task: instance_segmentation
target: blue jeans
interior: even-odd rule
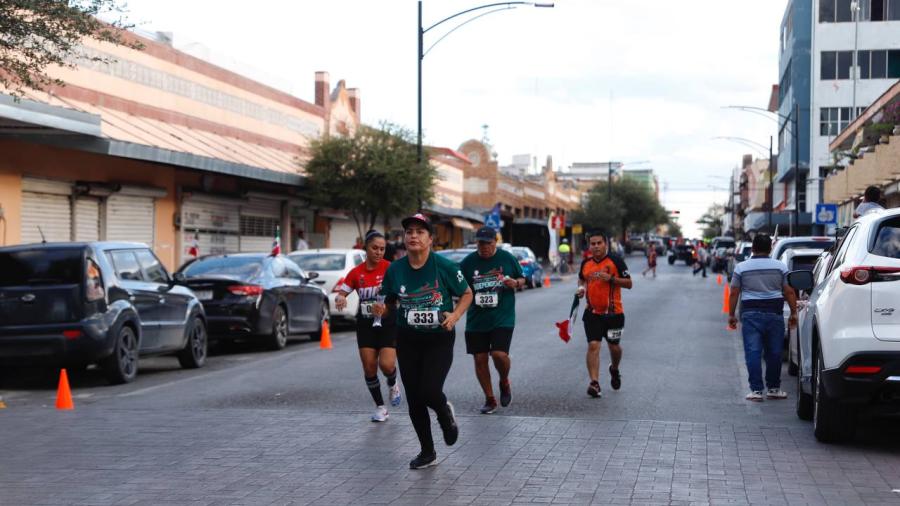
[[[781,381],[782,355],[785,327],[783,315],[779,314],[759,312],[747,312],[741,314],[742,331],[746,365],[749,375],[749,384],[752,391],[764,391],[763,382],[761,360],[764,356],[766,366],[766,373],[765,382],[767,388],[779,388]]]

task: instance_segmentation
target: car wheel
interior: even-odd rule
[[[272,330],[268,340],[269,348],[273,350],[281,350],[286,346],[288,337],[288,321],[286,313],[283,306],[277,305],[273,313],[272,320]]]
[[[536,284],[535,286],[538,288],[542,288],[543,286],[543,280],[541,275],[537,275]]]
[[[182,368],[189,369],[194,369],[202,367],[205,363],[207,357],[208,347],[208,336],[206,331],[206,327],[202,319],[198,317],[194,317],[189,329],[187,342],[184,348],[177,355],[178,361]]]
[[[676,261],[676,258],[672,256],[668,257],[668,264],[670,265],[674,265]]]
[[[101,362],[101,366],[109,383],[114,384],[119,384],[128,383],[132,381],[136,378],[138,370],[139,350],[139,343],[137,335],[133,328],[124,324],[117,331],[112,354]]]
[[[802,381],[799,373],[795,376],[797,377],[796,402],[796,413],[799,419],[809,421],[813,419],[814,401],[813,395],[805,393],[802,388]],[[797,359],[798,363],[801,361],[799,347],[798,348],[798,355]],[[815,378],[813,378],[813,384],[815,384]]]
[[[830,397],[825,390],[823,378],[824,362],[822,357],[821,348],[819,350],[816,366],[813,414],[814,434],[817,440],[824,443],[838,443],[848,440],[854,435],[856,419],[855,412],[843,408],[839,400]]]
[[[526,279],[526,288],[532,289],[536,287],[535,275],[533,272],[530,277]]]
[[[320,312],[320,321],[318,330],[310,335],[312,341],[320,341],[322,337],[322,333],[325,323],[330,321],[329,320],[330,315],[327,302],[322,305]]]

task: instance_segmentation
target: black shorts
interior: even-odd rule
[[[373,319],[357,318],[357,340],[358,348],[372,348],[377,350],[383,348],[396,348],[397,332],[397,325],[390,325],[379,327],[372,327]]]
[[[466,331],[465,336],[467,353],[472,355],[480,353],[487,353],[493,351],[501,351],[508,354],[510,349],[513,332],[514,328],[504,327],[500,327],[489,331]]]
[[[605,338],[609,344],[619,344],[625,323],[624,314],[595,314],[589,310],[584,313],[583,320],[586,337],[588,342],[595,341],[601,341]]]

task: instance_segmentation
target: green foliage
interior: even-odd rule
[[[667,222],[668,234],[666,235],[673,237],[683,237],[683,232],[680,225],[675,221],[670,219],[668,223]]]
[[[669,221],[667,213],[650,190],[640,182],[630,179],[621,179],[612,183],[612,200],[608,195],[609,188],[607,182],[599,182],[588,194],[584,206],[575,212],[574,219],[584,224],[586,229],[598,230],[612,236],[620,236],[627,232],[644,232]]]
[[[414,212],[422,202],[431,202],[437,172],[426,159],[422,164],[418,163],[414,136],[410,131],[386,123],[377,128],[363,126],[351,137],[329,137],[314,141],[311,145],[312,157],[305,167],[309,180],[313,204],[323,207],[348,211],[356,223],[361,238],[367,230],[374,228],[379,219],[388,220]]]
[[[703,238],[711,238],[723,235],[725,227],[725,206],[722,204],[712,204],[704,214],[698,219],[696,223],[704,226],[703,233]]]
[[[44,90],[51,85],[65,85],[61,81],[52,78],[46,74],[47,66],[58,65],[73,68],[79,58],[95,61],[109,62],[106,58],[85,56],[81,50],[81,42],[85,37],[138,49],[142,48],[141,43],[124,41],[121,30],[127,28],[122,19],[108,23],[100,21],[96,16],[102,14],[121,14],[118,0],[1,0],[0,6],[0,84],[18,98],[22,96],[24,89]]]

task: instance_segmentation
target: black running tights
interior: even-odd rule
[[[446,397],[443,392],[443,386],[452,364],[455,331],[425,332],[401,328],[398,332],[397,355],[401,379],[405,389],[410,418],[415,429],[423,452],[428,453],[434,452],[434,445],[431,430],[431,423],[428,408],[434,410],[442,427],[449,421]]]

